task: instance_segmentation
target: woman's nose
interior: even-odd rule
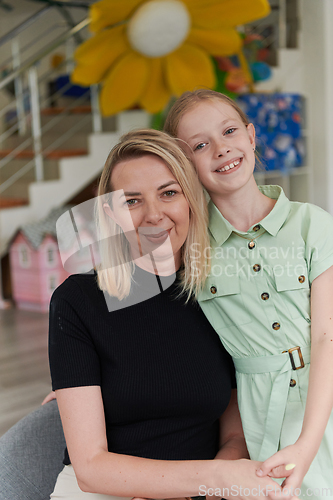
[[[146,203],[145,221],[153,224],[157,224],[163,217],[163,213],[159,204],[157,201]]]

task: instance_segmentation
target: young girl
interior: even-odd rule
[[[261,475],[270,474],[275,467],[283,465],[293,472],[282,484],[289,489],[302,488],[302,497],[321,498],[333,498],[333,363],[333,219],[328,213],[313,205],[289,201],[279,186],[257,186],[253,174],[255,163],[255,129],[238,106],[224,95],[208,90],[201,89],[183,94],[174,105],[167,118],[165,129],[168,133],[179,138],[187,151],[189,146],[200,180],[210,196],[211,273],[199,298],[200,305],[234,360],[237,376],[238,399],[247,446],[252,459],[265,461],[256,474]],[[193,246],[192,258],[199,258],[200,252]]]

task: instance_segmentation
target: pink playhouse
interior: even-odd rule
[[[59,252],[56,234],[56,223],[58,219],[69,207],[61,207],[51,211],[49,215],[43,220],[23,226],[14,235],[9,245],[10,266],[13,295],[17,308],[43,312],[48,312],[50,298],[54,289],[70,275],[63,267]],[[87,253],[77,259],[75,272],[87,272]]]

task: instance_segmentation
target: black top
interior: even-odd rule
[[[50,305],[49,354],[53,389],[97,385],[101,386],[105,413],[108,448],[111,452],[156,459],[184,460],[191,459],[212,459],[218,450],[219,418],[229,403],[231,388],[235,386],[233,365],[231,359],[222,346],[218,336],[212,328],[197,304],[191,301],[185,305],[186,297],[178,297],[179,285],[177,280],[170,285],[170,277],[161,279],[136,267],[130,299],[122,301],[110,296],[105,300],[104,293],[98,288],[96,274],[72,275],[55,290]],[[138,303],[133,298],[147,296],[147,292],[156,285],[156,280],[158,285],[156,295]],[[64,464],[70,463],[66,449]]]

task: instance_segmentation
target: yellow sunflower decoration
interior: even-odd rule
[[[90,6],[90,28],[94,36],[79,46],[75,53],[76,65],[72,75],[72,82],[86,86],[103,82],[100,100],[102,113],[107,116],[129,108],[137,104],[152,113],[162,110],[172,95],[178,96],[183,92],[199,86],[215,88],[215,76],[213,64],[210,56],[226,56],[238,53],[242,44],[241,39],[235,27],[266,16],[271,11],[267,0],[102,0]]]

